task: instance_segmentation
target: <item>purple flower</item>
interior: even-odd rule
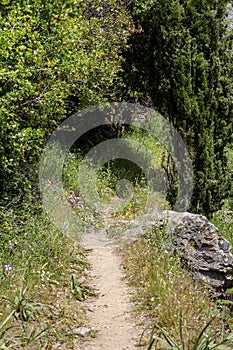
[[[9,248],[10,251],[14,250],[13,249],[13,245],[14,244],[10,243]]]
[[[73,199],[69,199],[67,203],[68,205],[72,205],[76,204],[76,201]]]
[[[12,269],[10,265],[11,264],[5,264],[5,270],[8,272]]]

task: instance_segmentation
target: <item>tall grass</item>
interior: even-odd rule
[[[187,272],[183,270],[180,262],[178,256],[171,256],[166,249],[166,242],[163,238],[164,230],[155,228],[144,237],[133,243],[128,244],[121,250],[124,257],[124,265],[127,278],[131,286],[135,288],[135,294],[134,298],[138,304],[139,311],[145,313],[152,321],[152,326],[155,336],[161,335],[161,328],[182,348],[180,341],[180,310],[182,310],[182,331],[185,344],[185,349],[193,349],[190,344],[194,344],[195,340],[200,329],[204,327],[209,319],[216,313],[216,307],[209,298],[209,291],[202,286],[194,282]],[[219,340],[225,332],[222,319],[218,317],[211,323],[211,329]],[[232,315],[226,321],[231,328]],[[153,349],[161,349],[158,347],[153,347]],[[155,323],[158,327],[154,328]]]
[[[0,234],[0,266],[1,270],[0,281],[0,349],[22,349],[26,348],[37,349],[47,349],[58,343],[64,343],[69,347],[73,341],[72,337],[67,334],[75,317],[75,327],[84,322],[84,315],[77,300],[72,296],[71,289],[72,274],[79,278],[83,275],[86,265],[83,251],[78,243],[65,236],[51,224],[38,200],[28,199],[20,202],[14,200],[6,207],[1,207],[0,213],[1,217]]]

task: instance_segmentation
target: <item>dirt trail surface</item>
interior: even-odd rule
[[[136,320],[131,316],[133,306],[130,301],[131,295],[131,290],[123,279],[124,275],[121,265],[121,258],[116,252],[116,246],[112,240],[107,238],[103,231],[101,232],[87,234],[83,239],[83,246],[88,250],[88,261],[91,267],[91,282],[97,294],[97,298],[92,298],[86,305],[88,322],[92,331],[96,331],[96,336],[93,338],[85,338],[82,346],[82,350],[130,350],[139,349],[138,347],[142,330],[136,324]]]

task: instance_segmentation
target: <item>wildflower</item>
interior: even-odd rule
[[[10,265],[11,264],[5,264],[5,268],[6,272],[10,272],[11,268],[12,269]]]
[[[74,191],[70,191],[70,195],[74,195]]]
[[[14,250],[13,249],[13,245],[14,244],[10,243],[9,248],[10,251]]]
[[[52,179],[50,182],[51,185],[54,185],[55,183],[54,179],[53,181]]]

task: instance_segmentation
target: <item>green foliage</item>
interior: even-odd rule
[[[71,0],[61,1],[23,1],[6,1],[1,4],[0,19],[0,101],[1,105],[0,120],[0,159],[2,192],[20,192],[34,180],[32,167],[37,161],[46,138],[60,121],[74,112],[88,106],[113,98],[113,90],[122,61],[121,50],[125,45],[129,34],[130,22],[127,14],[123,7],[112,0],[108,0],[104,4],[99,0],[89,1]],[[33,177],[28,179],[28,173]],[[8,194],[5,199],[10,199]]]
[[[89,295],[94,295],[89,289],[88,287],[83,285],[83,283],[79,282],[75,276],[75,275],[72,274],[71,279],[71,293],[74,297],[76,299],[80,301],[82,301],[86,299]]]
[[[26,295],[27,289],[27,288],[22,285],[20,288],[19,295],[15,297],[16,298],[12,301],[8,300],[8,298],[4,297],[3,298],[12,308],[14,312],[14,317],[23,321],[28,321],[34,318],[39,308],[43,308],[43,305],[40,303],[34,303],[35,295],[28,296]]]
[[[10,207],[1,208],[0,245],[0,266],[1,270],[0,303],[1,310],[0,325],[0,349],[12,348],[16,349],[23,348],[32,343],[36,345],[35,349],[45,349],[48,342],[57,342],[59,337],[59,328],[56,321],[63,317],[62,327],[66,327],[65,324],[70,322],[70,281],[72,274],[81,275],[86,266],[84,259],[83,252],[78,245],[53,227],[39,205],[23,202],[20,207],[17,200],[17,205],[13,202]],[[81,324],[82,316],[77,304],[74,311],[73,305],[72,318],[76,312],[76,323]],[[67,294],[68,301],[63,295]],[[49,326],[50,331],[46,332]],[[63,301],[60,306],[62,296]]]
[[[230,242],[232,249],[232,254],[233,252],[233,211],[223,210],[214,214],[213,219],[212,217],[211,221],[219,230],[224,237]]]
[[[123,140],[127,140],[127,148],[128,146],[133,159],[137,159],[137,164],[125,159],[120,159],[112,160],[107,163],[99,170],[97,187],[100,195],[103,200],[107,201],[119,194],[117,191],[119,182],[123,179],[128,181],[122,192],[128,200],[128,204],[121,210],[115,212],[115,217],[133,218],[143,211],[146,205],[152,209],[158,208],[162,209],[169,208],[169,204],[164,197],[165,185],[161,180],[165,174],[161,165],[164,155],[166,151],[154,136],[142,130],[132,127],[131,127],[123,133],[122,138]],[[155,179],[155,183],[148,184],[146,176],[140,166],[140,162],[145,165],[145,160],[148,173],[150,170],[152,174],[160,174]]]
[[[197,334],[195,338],[192,342],[186,342],[183,336],[183,323],[182,310],[180,311],[179,334],[180,336],[179,343],[172,337],[171,337],[167,331],[159,326],[156,326],[152,333],[152,334],[148,350],[152,349],[152,346],[158,339],[160,344],[164,345],[158,349],[163,350],[205,350],[220,349],[224,350],[233,348],[232,340],[233,336],[232,335],[228,336],[223,339],[220,331],[216,333],[211,330],[206,336],[207,329],[209,329],[211,324],[216,317],[217,316],[213,316],[206,324]],[[155,328],[159,331],[163,337],[154,337]],[[159,348],[157,344],[155,349]]]
[[[227,25],[226,17],[228,8],[223,1],[205,1],[149,0],[147,1],[137,1],[131,5],[131,12],[135,22],[138,26],[131,41],[131,51],[126,52],[126,91],[122,94],[132,100],[151,104],[177,128],[188,146],[193,162],[195,175],[194,184],[194,191],[191,209],[196,212],[200,212],[209,215],[221,207],[224,199],[229,196],[230,184],[226,154],[226,148],[232,140],[232,53],[232,31]]]
[[[37,331],[38,330],[34,329],[28,332],[28,334],[25,333],[22,337],[21,340],[22,346],[25,347],[28,345],[32,345],[30,344],[33,343],[41,339],[45,334],[45,333],[48,329],[48,327],[46,327],[41,330]],[[45,346],[41,349],[46,349],[47,345],[46,343]]]
[[[13,327],[13,326],[6,326],[8,323],[12,318],[15,312],[15,310],[14,309],[11,313],[4,318],[0,325],[0,348],[1,350],[5,350],[14,348],[19,345],[15,340],[14,338],[9,336],[8,333]]]

